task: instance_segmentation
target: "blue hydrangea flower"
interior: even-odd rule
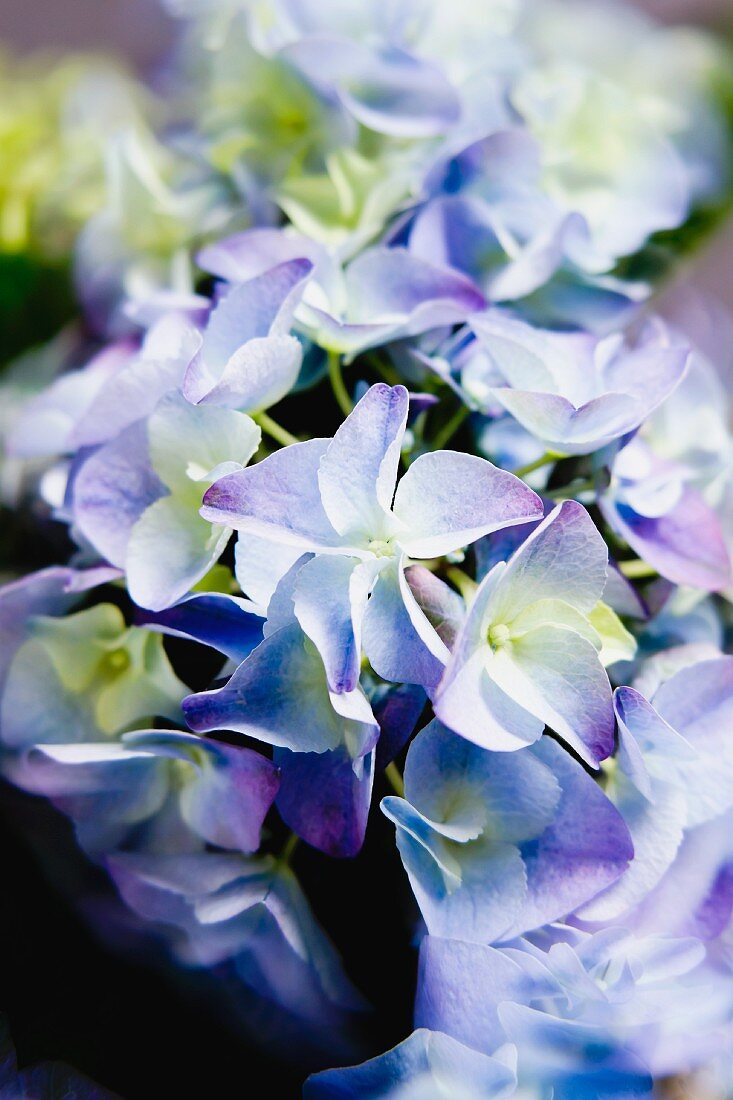
[[[303,234],[273,229],[251,229],[201,251],[200,264],[224,280],[240,282],[270,276],[275,265],[313,264],[313,268],[294,313],[295,327],[319,346],[352,357],[370,348],[465,321],[472,313],[485,308],[485,299],[469,278],[452,269],[427,261],[401,247],[376,246],[365,250],[344,266],[326,248]]]
[[[612,929],[592,935],[558,926],[502,949],[427,936],[422,943],[416,1025],[445,1032],[461,1042],[489,1056],[509,1041],[518,1048],[518,1087],[541,1090],[550,1086],[562,1097],[606,1097],[651,1094],[651,1072],[662,1076],[687,1071],[723,1043],[730,991],[720,987],[706,963],[704,949],[697,940],[648,936],[636,939],[623,929]],[[689,1030],[697,1012],[701,1029]]]
[[[683,666],[651,693],[653,705],[632,687],[617,688],[615,702],[620,742],[619,753],[610,770],[606,789],[627,823],[634,841],[635,859],[621,878],[580,911],[583,921],[616,921],[678,933],[691,930],[707,939],[718,934],[731,918],[733,898],[729,881],[732,853],[725,837],[733,804],[732,758],[726,734],[733,711],[733,658],[723,656]],[[668,900],[674,892],[678,899],[673,905]],[[687,850],[681,854],[683,841],[687,841]],[[698,853],[693,861],[689,849]]]
[[[256,44],[266,53],[274,52],[303,74],[327,98],[337,97],[345,109],[356,121],[372,130],[401,138],[432,137],[445,131],[459,117],[460,103],[458,95],[439,66],[410,52],[410,35],[414,22],[412,4],[378,5],[373,12],[362,5],[345,7],[337,3],[314,4],[308,0],[298,0],[287,5],[273,4],[267,18],[258,20],[257,11],[251,16],[250,31]]]
[[[491,753],[452,733],[435,720],[410,745],[404,774],[405,798],[387,797],[381,808],[397,826],[397,843],[430,934],[486,942],[504,941],[565,915],[619,877],[633,856],[633,848],[622,819],[591,778],[561,747],[547,738],[527,749],[514,753]]]
[[[462,384],[467,391],[498,402],[528,431],[542,441],[548,449],[559,454],[584,454],[598,450],[635,429],[673,390],[683,377],[689,353],[686,347],[672,343],[661,326],[649,324],[632,344],[617,333],[602,339],[583,332],[554,332],[536,328],[495,310],[472,320],[471,324],[497,378],[486,377],[486,367],[476,358],[462,374]]]
[[[719,518],[698,489],[688,483],[686,470],[654,453],[647,443],[637,437],[621,450],[612,464],[610,486],[599,498],[598,504],[608,524],[636,553],[672,582],[713,591],[725,589],[731,585],[731,561]]]
[[[314,646],[296,623],[292,622],[267,632],[264,640],[235,671],[223,687],[189,696],[183,705],[188,724],[198,732],[227,729],[243,733],[269,744],[297,752],[322,753],[345,746],[353,762],[362,760],[373,748],[380,731],[365,694],[358,684],[350,691],[334,692],[329,688],[322,660]]]
[[[365,1008],[365,1001],[346,977],[334,947],[317,924],[294,875],[286,865],[269,857],[245,857],[228,853],[200,852],[165,855],[117,853],[107,863],[124,901],[143,918],[171,926],[177,958],[188,965],[209,967],[228,962],[237,978],[302,1021],[316,1022],[325,1029],[339,1027],[344,1013]]]
[[[11,766],[13,781],[34,793],[44,794],[73,819],[81,843],[88,852],[105,853],[121,845],[136,829],[138,849],[194,850],[204,842],[249,854],[259,849],[262,823],[275,797],[279,782],[276,766],[249,748],[233,746],[170,730],[134,730],[114,742],[71,744],[35,745],[22,761]]]

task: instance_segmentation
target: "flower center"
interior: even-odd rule
[[[510,644],[510,628],[505,624],[502,623],[493,625],[489,630],[488,635],[488,641],[491,648],[494,652],[503,648]]]
[[[368,549],[378,558],[390,557],[394,555],[394,545],[391,539],[371,539],[368,544]]]
[[[107,653],[104,659],[104,664],[108,673],[116,675],[125,671],[130,665],[130,657],[128,652],[123,648],[117,648]]]

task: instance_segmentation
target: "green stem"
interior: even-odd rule
[[[393,386],[401,384],[401,378],[395,369],[388,364],[382,362],[377,355],[371,355],[367,357],[367,364],[386,381],[389,385]]]
[[[444,448],[449,441],[462,425],[469,415],[471,410],[466,405],[461,405],[441,429],[436,434],[432,442],[433,449],[438,450]]]
[[[535,460],[525,465],[516,468],[511,471],[516,477],[524,478],[529,474],[550,464],[556,461],[559,456],[552,452],[547,452]]]
[[[286,866],[290,864],[292,857],[300,842],[299,836],[295,833],[291,832],[278,858],[278,862]]]
[[[579,481],[558,489],[550,490],[542,490],[543,495],[553,500],[560,501],[577,497],[580,493],[590,492],[595,490],[595,481],[591,478],[584,481]]]
[[[328,372],[330,381],[334,395],[344,415],[348,417],[354,407],[353,403],[344,382],[342,371],[342,363],[341,356],[336,352],[328,351]]]
[[[478,587],[477,583],[462,570],[456,566],[450,566],[446,571],[447,578],[456,586],[462,596],[468,603],[472,600]]]
[[[405,793],[404,783],[399,771],[395,763],[391,762],[385,769],[385,776],[395,793],[400,797],[404,797]]]
[[[253,415],[253,419],[260,427],[263,431],[282,446],[286,447],[299,442],[298,438],[285,429],[264,412],[260,412]]]
[[[643,579],[655,576],[657,572],[655,568],[639,558],[634,560],[623,561],[618,563],[618,567],[621,573],[628,579]]]

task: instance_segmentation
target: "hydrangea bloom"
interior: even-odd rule
[[[494,382],[479,375],[474,367],[463,372],[462,382],[467,391],[498,401],[528,431],[539,438],[548,449],[558,453],[582,454],[597,451],[638,427],[656,407],[666,399],[683,376],[688,356],[687,347],[670,345],[652,324],[641,334],[636,345],[625,346],[616,334],[601,340],[584,333],[546,332],[495,312],[473,320],[473,327],[490,363],[501,377]]]
[[[362,637],[374,669],[392,678],[379,648],[399,623],[407,645],[416,650],[413,669],[408,669],[398,678],[420,682],[426,634],[430,645],[431,635],[403,577],[407,559],[443,556],[494,530],[539,517],[541,506],[535,495],[513,477],[474,455],[440,451],[419,456],[395,487],[408,410],[408,394],[404,388],[377,384],[365,395],[331,440],[315,440],[280,451],[247,473],[225,476],[205,494],[203,516],[313,556],[298,573],[293,592],[294,614],[323,657],[332,692],[352,691],[358,676]],[[443,643],[433,639],[433,657],[443,655]]]
[[[721,48],[610,7],[567,0],[497,0],[487,8],[444,0],[167,0],[183,37],[161,87],[161,120],[106,135],[108,198],[84,224],[74,261],[84,322],[15,367],[3,393],[1,499],[12,507],[0,600],[0,766],[3,776],[68,817],[84,857],[110,876],[110,911],[124,902],[126,930],[157,932],[177,965],[194,968],[226,1000],[229,1018],[311,1069],[306,1097],[609,1100],[661,1094],[663,1079],[725,1066],[733,1016],[733,804],[731,615],[733,526],[730,324],[683,290],[658,294],[664,278],[729,198],[731,150]],[[414,1027],[409,1036],[411,951],[420,959]]]
[[[607,550],[582,506],[568,501],[559,507],[533,532],[506,563],[498,563],[487,575],[478,589],[436,693],[436,715],[452,729],[488,749],[513,750],[539,739],[547,722],[585,759],[595,765],[612,751],[613,723],[610,686],[599,657],[603,642],[592,621],[606,584]]]
[[[558,745],[546,739],[536,746],[513,753],[491,753],[453,735],[436,721],[422,731],[410,745],[405,771],[405,798],[387,797],[381,808],[397,825],[397,841],[430,934],[486,942],[507,940],[577,908],[579,899],[593,895],[621,874],[634,853],[621,820],[590,778]],[[586,814],[593,822],[593,830],[579,826]]]

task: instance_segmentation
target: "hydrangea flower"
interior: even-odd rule
[[[83,852],[108,873],[126,905],[125,932],[163,934],[174,960],[201,970],[194,984],[226,995],[231,1023],[316,1070],[307,1097],[605,1100],[657,1095],[672,1075],[690,1092],[699,1066],[724,1063],[733,1012],[733,774],[730,749],[733,510],[728,323],[673,292],[657,293],[725,204],[730,185],[729,82],[722,50],[618,7],[557,0],[494,0],[487,11],[466,0],[165,0],[182,31],[148,128],[120,101],[111,111],[125,126],[99,135],[108,168],[108,200],[85,225],[73,263],[85,320],[12,368],[1,419],[10,459],[0,473],[0,496],[13,508],[1,551],[10,578],[33,561],[57,563],[0,589],[0,771],[20,788],[44,796],[69,817]],[[411,948],[421,945],[415,1032],[383,1056],[352,1065],[405,1035]],[[377,1011],[370,1020],[330,941],[332,932]],[[110,117],[110,105],[76,103],[81,119]]]
[[[472,327],[497,377],[487,376],[474,358],[462,374],[462,385],[482,403],[496,400],[528,431],[542,441],[548,450],[561,454],[583,454],[597,451],[634,430],[673,390],[684,375],[689,350],[668,340],[662,327],[649,323],[634,342],[625,342],[618,333],[601,339],[586,333],[554,332],[538,329],[495,310],[471,320]]]
[[[404,774],[405,798],[387,797],[381,807],[397,827],[397,843],[430,934],[484,942],[506,941],[567,914],[622,873],[635,853],[621,819],[592,779],[561,747],[547,738],[532,747],[513,753],[491,753],[448,731],[435,720],[410,745]]]
[[[430,137],[442,132],[458,117],[460,106],[457,94],[439,67],[409,52],[409,34],[414,17],[410,4],[380,5],[370,12],[364,5],[346,8],[336,3],[314,4],[307,0],[285,5],[272,3],[268,19],[252,19],[251,32],[256,43],[266,52],[275,50],[309,80],[326,98],[335,96],[352,117],[369,129],[401,138]]]
[[[44,794],[74,820],[80,841],[87,851],[104,853],[119,847],[134,829],[149,839],[136,842],[139,848],[178,850],[184,844],[195,850],[202,842],[249,854],[259,849],[261,826],[278,789],[278,771],[270,761],[249,749],[206,740],[187,733],[168,730],[137,730],[122,735],[120,741],[36,745],[20,763],[11,766],[14,781],[33,793]]]
[[[635,858],[623,876],[581,911],[584,920],[606,922],[613,920],[637,921],[633,910],[640,905],[657,927],[681,926],[683,917],[678,906],[665,915],[663,906],[655,905],[654,890],[675,862],[685,836],[733,809],[733,786],[726,730],[733,703],[733,660],[723,656],[683,667],[654,690],[651,704],[634,687],[617,688],[615,702],[621,748],[609,776],[607,791],[628,824],[634,843]],[[678,882],[678,889],[686,894],[684,913],[706,910],[708,934],[728,921],[733,903],[725,869],[731,857],[724,851],[720,864],[702,872],[702,882],[708,893],[701,898],[691,883],[685,892],[684,878]],[[681,861],[679,872],[695,877],[695,869]],[[708,852],[717,854],[716,845],[709,841]]]
[[[442,656],[446,649],[423,619],[403,578],[406,558],[431,558],[458,549],[489,531],[539,517],[541,507],[535,495],[511,475],[474,456],[453,452],[435,452],[417,458],[395,489],[400,452],[407,417],[408,397],[406,389],[377,384],[365,395],[331,440],[313,440],[283,449],[246,472],[223,478],[205,494],[203,517],[315,556],[298,571],[293,598],[296,618],[324,658],[331,692],[351,692],[358,677],[362,635],[364,647],[377,673],[382,665],[379,648],[388,623],[399,621],[406,645],[416,650],[414,675],[420,683],[424,647],[432,645],[434,656]]]
[[[700,492],[688,484],[685,471],[672,462],[659,457],[643,440],[636,437],[622,449],[613,462],[609,487],[599,498],[599,506],[609,524],[637,553],[663,576],[675,583],[701,588],[707,591],[720,591],[731,585],[731,560],[719,519]]]
[[[707,1055],[704,1031],[698,1051],[687,1038],[699,997],[710,997],[716,988],[704,961],[704,949],[697,940],[648,936],[636,939],[620,928],[591,935],[557,925],[533,942],[529,938],[502,949],[430,937],[422,942],[416,1025],[445,1032],[471,1048],[490,1055],[509,1041],[518,1048],[518,1086],[539,1091],[552,1085],[561,1096],[630,1096],[651,1094],[650,1069],[663,1075],[686,1070]],[[726,997],[715,996],[699,1009],[706,1026],[724,1028]]]
[[[83,463],[73,481],[73,511],[80,531],[106,560],[125,570],[130,594],[139,605],[156,610],[164,609],[187,593],[220,558],[231,532],[211,525],[198,516],[203,493],[222,473],[243,467],[259,447],[261,431],[249,416],[231,409],[191,405],[174,393],[161,400],[146,422],[137,422],[95,452]],[[188,440],[185,455],[180,451],[180,438]]]
[[[364,1000],[346,977],[334,947],[317,924],[294,875],[287,866],[272,859],[211,852],[197,852],[192,854],[146,855],[119,853],[109,859],[113,879],[128,905],[143,918],[171,926],[176,935],[175,950],[182,962],[198,967],[218,965],[229,961],[239,979],[302,1020],[316,1022],[325,1028],[336,1026],[344,1013],[364,1009]]]
[[[202,251],[201,264],[227,280],[255,279],[280,264],[313,263],[313,269],[294,314],[296,326],[320,347],[352,357],[384,343],[464,321],[474,312],[485,307],[485,298],[470,280],[450,268],[425,261],[401,247],[372,247],[344,266],[318,243],[305,236],[277,230],[250,230]]]
[[[594,767],[613,750],[613,717],[610,686],[599,657],[603,642],[593,620],[606,584],[608,551],[584,508],[569,500],[556,508],[529,536],[508,561],[497,564],[480,584],[435,694],[435,713],[445,725],[484,748],[503,751],[518,749],[539,739],[547,723],[584,759]]]
[[[94,741],[101,737],[110,738],[144,718],[156,716],[178,719],[186,687],[176,676],[164,652],[161,637],[140,628],[126,626],[121,612],[113,604],[99,604],[60,619],[38,614],[27,624],[28,638],[17,650],[7,671],[0,707],[0,728],[4,745],[17,750],[41,742],[56,743]]]

